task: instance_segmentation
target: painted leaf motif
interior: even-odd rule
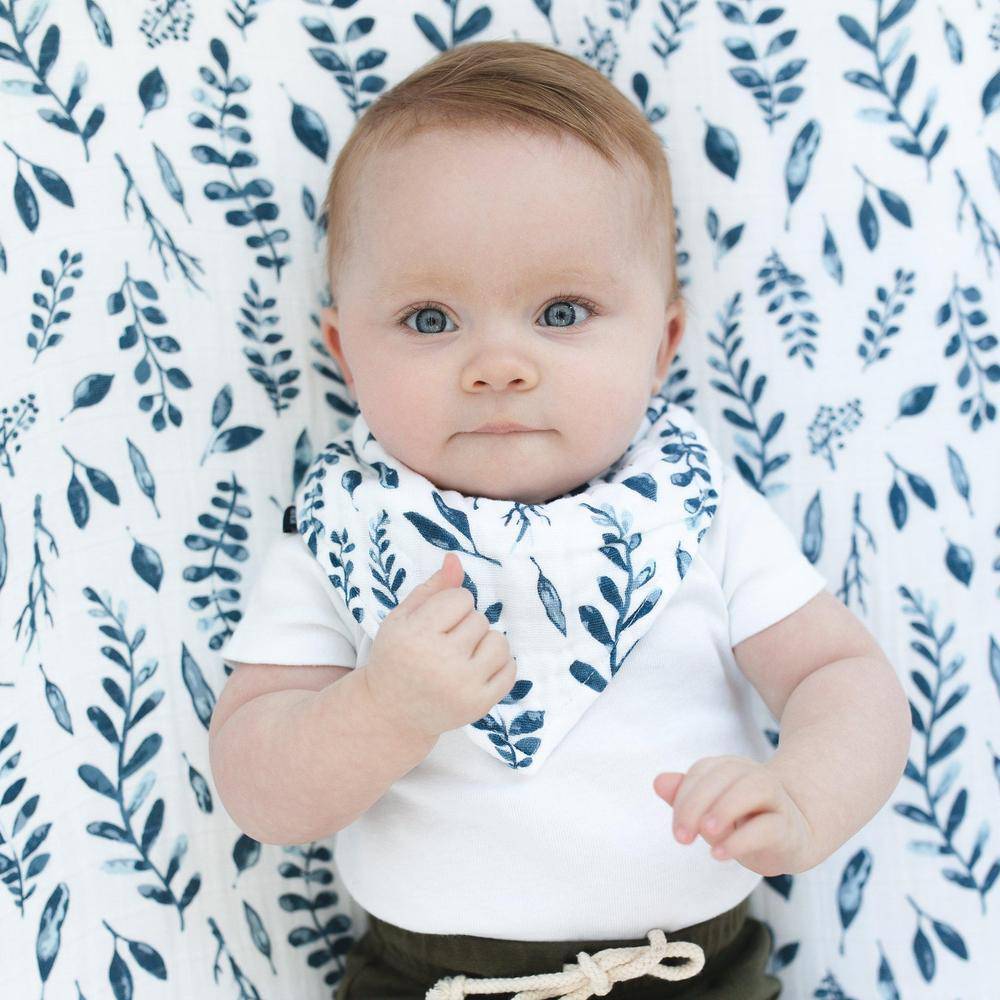
[[[88,15],[92,23],[97,37],[101,44],[107,47],[112,47],[113,41],[112,30],[102,9],[95,0],[87,0],[86,4]]]
[[[36,940],[36,957],[40,976],[43,983],[47,981],[59,952],[61,940],[61,929],[67,913],[70,900],[70,889],[64,882],[60,882],[49,896],[41,914]]]
[[[161,558],[155,549],[136,540],[133,545],[131,556],[131,563],[137,574],[156,591],[159,591],[163,575],[163,564]]]
[[[736,136],[729,130],[721,126],[706,123],[706,133],[704,143],[705,152],[710,162],[719,170],[731,179],[735,179],[739,167],[740,155]]]
[[[48,72],[58,55],[60,43],[60,29],[53,23],[46,31],[42,41],[38,59],[38,75],[44,80]]]
[[[114,378],[113,374],[96,373],[83,378],[75,387],[73,393],[73,409],[96,405],[103,400],[109,391]]]
[[[111,985],[115,1000],[132,1000],[134,993],[134,984],[132,974],[127,964],[115,949],[109,966],[108,977]]]
[[[45,688],[45,696],[53,715],[60,726],[69,733],[73,735],[73,728],[67,703],[64,695],[60,687],[46,676],[44,680]]]
[[[32,171],[40,186],[55,199],[68,207],[74,207],[74,201],[70,190],[64,179],[55,170],[36,164],[32,164]]]
[[[807,182],[812,161],[820,142],[821,130],[819,123],[814,119],[810,119],[799,132],[793,144],[785,170],[786,187],[789,203],[793,204]]]
[[[325,163],[329,148],[329,138],[325,124],[317,112],[306,106],[293,101],[293,107],[291,119],[292,128],[296,136],[307,149]]]
[[[166,967],[162,957],[156,949],[145,942],[132,940],[128,943],[129,950],[136,961],[143,969],[159,979],[165,980],[167,976]]]
[[[37,199],[31,187],[19,171],[15,177],[14,192],[14,201],[20,218],[29,231],[34,232],[37,228],[39,220],[39,209]]]
[[[181,654],[181,670],[184,683],[189,693],[196,715],[207,731],[215,704],[215,696],[205,679],[201,669],[191,655],[185,643],[183,644]]]
[[[981,103],[984,117],[993,113],[1000,105],[1000,70],[998,70],[985,86],[981,98]]]
[[[168,98],[168,90],[167,85],[158,67],[153,67],[140,81],[138,91],[140,101],[144,109],[144,117],[151,111],[164,107]]]

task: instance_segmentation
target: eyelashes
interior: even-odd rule
[[[448,316],[447,310],[434,301],[425,301],[411,306],[396,320],[396,324],[404,329],[407,334],[420,338],[430,338],[436,334],[417,331],[407,326],[407,321],[413,316],[425,309],[436,309]],[[584,307],[593,315],[600,315],[601,311],[597,304],[583,296],[566,293],[555,296],[541,309],[543,314],[551,306],[561,302],[566,302]],[[547,325],[547,328],[556,330],[567,329],[573,329],[583,324],[575,323],[570,326],[562,327]],[[438,333],[452,332],[443,329]]]

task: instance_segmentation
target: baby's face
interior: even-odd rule
[[[352,226],[355,242],[341,266],[336,309],[323,310],[323,331],[370,429],[388,453],[439,487],[470,495],[540,504],[592,479],[620,457],[637,430],[651,396],[661,386],[684,329],[683,300],[667,305],[671,267],[639,234],[644,176],[637,167],[625,178],[582,141],[496,132],[434,129],[372,159],[360,180]],[[477,427],[489,421],[516,421],[535,430],[508,434],[474,433]]]

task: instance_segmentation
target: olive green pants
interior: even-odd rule
[[[648,946],[648,938],[549,942],[508,940],[459,935],[422,934],[399,928],[368,913],[369,929],[348,953],[344,974],[334,1000],[425,1000],[427,991],[442,978],[462,974],[470,978],[503,978],[562,972],[565,964],[577,964],[576,956],[581,950],[590,954],[610,948]],[[774,1000],[780,996],[781,980],[765,972],[770,950],[769,934],[764,924],[749,915],[749,897],[730,910],[702,922],[666,934],[667,941],[691,941],[703,948],[706,964],[696,976],[674,982],[647,975],[614,983],[608,996],[615,1000]],[[514,992],[474,995],[499,1000],[510,1000]],[[660,964],[681,966],[686,960],[667,956]]]

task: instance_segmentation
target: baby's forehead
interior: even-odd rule
[[[620,288],[648,250],[646,235],[637,221],[600,217],[599,213],[581,213],[570,223],[564,221],[565,212],[553,211],[543,220],[530,215],[497,219],[487,211],[481,221],[473,218],[443,222],[431,206],[411,210],[407,218],[392,220],[384,215],[371,226],[360,219],[358,249],[362,252],[367,266],[379,272],[381,282],[398,286],[422,285],[446,275],[452,282],[471,287],[484,280],[504,280],[514,287],[558,280]],[[465,215],[476,216],[476,204],[468,204]]]
[[[430,129],[371,152],[354,178],[355,206],[366,208],[371,216],[384,221],[424,210],[439,212],[444,219],[469,207],[509,214],[522,210],[544,220],[551,216],[569,227],[578,216],[603,217],[620,223],[623,211],[635,212],[647,204],[652,188],[648,171],[631,157],[619,158],[617,165],[609,162],[581,141],[564,136],[495,133],[479,130],[469,133],[461,129]]]
[[[407,157],[405,145],[386,154],[378,170],[362,172],[351,206],[351,247],[360,269],[381,287],[389,276],[398,284],[423,285],[429,277],[449,276],[470,283],[504,275],[512,287],[543,282],[548,274],[575,267],[578,274],[566,273],[564,280],[621,287],[631,270],[645,267],[648,259],[660,262],[669,251],[670,234],[658,234],[650,202],[649,179],[640,168],[625,179],[609,165],[601,163],[595,176],[576,171],[579,162],[590,168],[597,154],[559,159],[538,171],[527,168],[528,184],[504,161],[479,170],[488,160],[480,150],[458,156],[447,169],[441,167],[443,155]],[[530,139],[520,163],[532,161]],[[447,151],[464,147],[453,139]]]

